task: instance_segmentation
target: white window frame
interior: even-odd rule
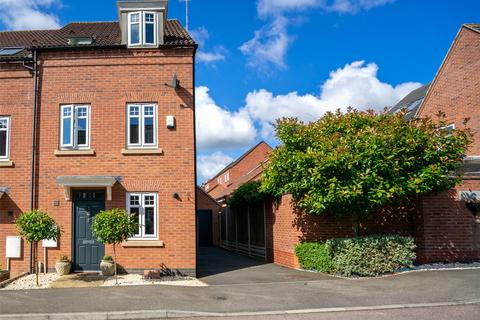
[[[127,18],[128,40],[128,45],[133,47],[138,46],[156,46],[158,42],[157,37],[158,27],[157,20],[157,16],[156,12],[150,11],[136,11],[127,13]],[[131,25],[133,24],[131,21],[131,16],[137,14],[139,15],[139,22],[138,20],[139,28],[139,42],[134,43],[132,42],[131,31],[132,30]],[[154,28],[154,43],[146,43],[146,24],[153,24]],[[153,14],[154,18],[154,22],[147,22],[145,18],[147,14]],[[137,24],[137,22],[134,23]]]
[[[137,234],[128,240],[158,240],[158,193],[153,193],[133,192],[131,193],[127,193],[126,202],[127,211],[130,213],[131,208],[139,208],[139,229]],[[145,208],[149,207],[154,208],[154,235],[145,235]],[[154,205],[145,205],[145,198],[148,196],[154,196]],[[131,196],[139,196],[139,205],[131,205],[130,200]]]
[[[59,137],[61,149],[90,149],[90,111],[90,105],[78,104],[80,105],[69,104],[71,105],[61,105],[60,112],[60,137]],[[86,119],[86,144],[78,144],[78,118],[79,120],[78,111],[79,108],[86,108],[88,115],[80,117]],[[64,143],[63,139],[64,127],[63,125],[64,119],[70,119],[70,143]],[[69,117],[64,116],[64,109],[71,108],[71,113]]]
[[[0,131],[5,131],[6,133],[6,154],[4,155],[0,155],[0,161],[8,161],[10,158],[10,129],[11,131],[10,122],[10,117],[2,116],[1,115],[0,120],[6,121],[7,127],[8,128],[0,128]]]
[[[152,103],[132,103],[127,105],[127,131],[127,148],[157,148],[157,137],[158,133],[157,124],[158,124],[157,117],[157,105]],[[139,118],[139,139],[138,143],[131,143],[130,138],[130,118]],[[153,118],[153,143],[146,143],[144,134],[145,122],[145,118]],[[139,112],[138,116],[130,116],[130,108],[137,107],[139,108]],[[153,107],[153,115],[144,115],[145,107]]]
[[[143,18],[142,22],[143,36],[142,43],[145,45],[151,45],[153,46],[157,44],[157,16],[155,12],[144,11],[142,14],[142,18]],[[149,24],[153,24],[154,40],[153,43],[148,43],[146,39],[146,25]],[[152,14],[154,18],[154,19],[153,23],[151,22],[147,22],[146,19],[146,15],[148,14]]]

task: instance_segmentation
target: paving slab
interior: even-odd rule
[[[50,285],[50,288],[87,288],[100,287],[104,283],[107,278],[98,273],[78,273],[74,274],[64,275],[60,277]]]

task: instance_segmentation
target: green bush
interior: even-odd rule
[[[373,276],[393,272],[398,269],[411,267],[416,256],[414,251],[415,247],[413,238],[394,235],[375,235],[371,236],[352,238],[341,238],[328,240],[324,243],[304,243],[297,246],[296,251],[301,267],[308,270],[313,270],[332,273],[337,273],[347,276]]]
[[[325,244],[321,243],[300,243],[295,248],[295,252],[299,260],[301,267],[306,270],[311,270],[328,273],[333,270],[333,263],[331,253],[329,249]]]

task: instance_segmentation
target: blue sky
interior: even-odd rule
[[[362,109],[372,107],[378,110],[393,104],[411,90],[432,80],[462,23],[480,22],[480,1],[472,0],[255,0],[228,1],[221,0],[190,0],[190,30],[200,45],[197,67],[197,100],[200,180],[206,179],[262,138],[275,144],[271,123],[280,116],[296,116],[307,121],[320,117],[325,111],[352,106]],[[2,29],[52,28],[73,21],[111,21],[117,19],[115,0],[0,0],[0,22]],[[177,0],[170,0],[169,17],[185,21],[185,4]]]

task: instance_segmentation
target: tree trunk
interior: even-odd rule
[[[117,286],[118,284],[117,271],[116,254],[116,250],[115,243],[113,244],[114,260],[114,266],[115,282]]]
[[[354,213],[353,215],[352,213],[352,229],[355,237],[359,237],[360,235],[360,220],[358,214]]]
[[[39,276],[38,259],[38,243],[36,240],[34,243],[34,265],[36,276],[36,284],[38,288],[39,286]]]

